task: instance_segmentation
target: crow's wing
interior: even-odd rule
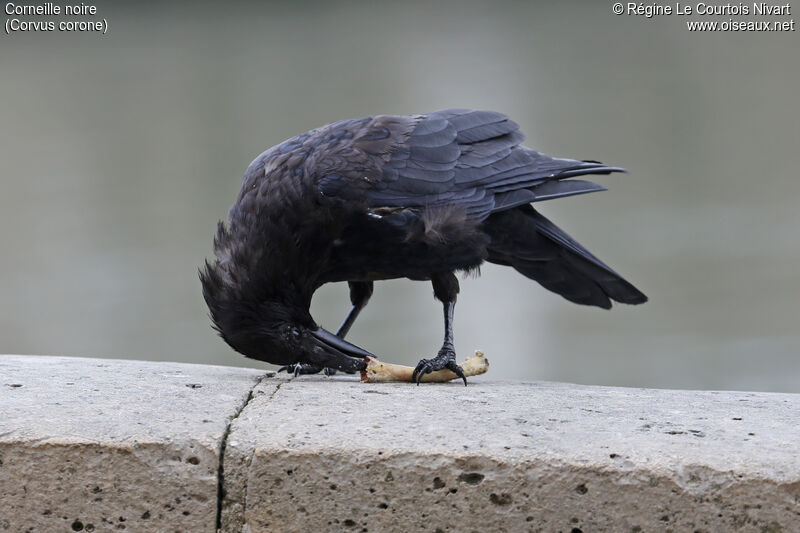
[[[342,147],[324,164],[337,171],[323,174],[318,183],[321,196],[346,200],[375,209],[383,207],[408,209],[458,205],[475,221],[484,221],[484,230],[491,234],[488,261],[509,265],[553,291],[574,302],[609,308],[611,299],[626,303],[642,303],[648,298],[563,231],[525,204],[554,198],[605,190],[601,185],[571,178],[588,174],[607,174],[625,170],[595,162],[550,157],[520,145],[524,137],[516,124],[500,113],[486,111],[446,110],[412,117],[379,116],[366,123],[360,123],[351,143]],[[411,211],[403,211],[406,218],[415,216]]]
[[[524,138],[516,123],[498,112],[451,109],[414,117],[414,122],[383,156],[384,163],[379,178],[363,191],[370,207],[416,207],[458,204],[463,206],[469,218],[484,220],[493,212],[548,199],[603,190],[602,186],[579,180],[561,181],[576,176],[590,174],[606,174],[624,170],[592,161],[554,158],[519,145]],[[392,132],[384,128],[379,130],[390,136]],[[357,137],[354,145],[360,146]],[[332,183],[322,186],[332,188]],[[375,137],[374,130],[369,138]]]

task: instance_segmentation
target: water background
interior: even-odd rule
[[[449,107],[485,108],[506,112],[522,126],[529,146],[554,155],[600,160],[629,168],[630,174],[599,178],[611,191],[539,204],[542,211],[650,296],[647,305],[604,310],[574,306],[507,268],[486,265],[479,279],[463,279],[455,320],[456,345],[462,356],[480,347],[492,361],[491,377],[650,387],[800,391],[800,111],[800,44],[797,33],[689,33],[682,18],[614,16],[606,3],[458,2],[336,3],[137,3],[97,5],[109,24],[109,35],[43,33],[0,35],[0,352],[106,357],[270,367],[234,354],[210,329],[195,270],[210,253],[215,225],[235,198],[244,169],[264,148],[329,121],[378,113],[412,113]],[[350,339],[390,361],[410,364],[437,351],[442,336],[441,309],[427,283],[398,280],[378,284],[372,301],[352,330]],[[316,293],[312,313],[321,324],[334,330],[349,308],[346,286],[331,285]]]

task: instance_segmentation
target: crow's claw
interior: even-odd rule
[[[467,383],[466,377],[462,368],[455,362],[455,352],[451,347],[445,346],[439,352],[436,357],[429,359],[421,359],[416,366],[412,374],[412,380],[419,384],[423,375],[429,373],[447,368],[453,372],[464,381],[465,387]]]
[[[465,386],[467,386],[467,382],[466,377],[463,370],[460,365],[458,365],[455,361],[451,361],[447,363],[446,367],[453,372],[459,377],[463,380]]]
[[[295,377],[307,374],[315,374],[324,371],[325,376],[330,376],[336,374],[336,369],[330,368],[322,368],[321,366],[302,363],[296,363],[294,364],[286,365],[279,368],[277,372],[281,372],[284,371],[288,373],[293,373]]]
[[[431,361],[426,359],[421,359],[416,366],[412,374],[412,381],[415,381],[418,386],[423,375],[431,372]]]

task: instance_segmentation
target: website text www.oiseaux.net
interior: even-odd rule
[[[694,32],[791,32],[796,31],[794,19],[784,18],[792,15],[792,7],[790,3],[782,4],[773,4],[764,2],[715,4],[700,3],[678,3],[641,2],[613,3],[612,10],[617,15],[639,16],[649,19],[657,17],[674,15],[689,18],[685,23],[688,30]],[[708,20],[708,17],[729,17],[724,20]],[[735,19],[731,17],[749,17],[756,20]]]

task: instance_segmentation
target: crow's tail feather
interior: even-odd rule
[[[628,304],[640,304],[648,300],[644,294],[528,204],[510,210],[494,213],[485,223],[485,227],[491,238],[488,261],[511,266],[527,277],[536,281],[546,288],[575,303],[598,306],[607,309],[611,307],[611,300]]]

